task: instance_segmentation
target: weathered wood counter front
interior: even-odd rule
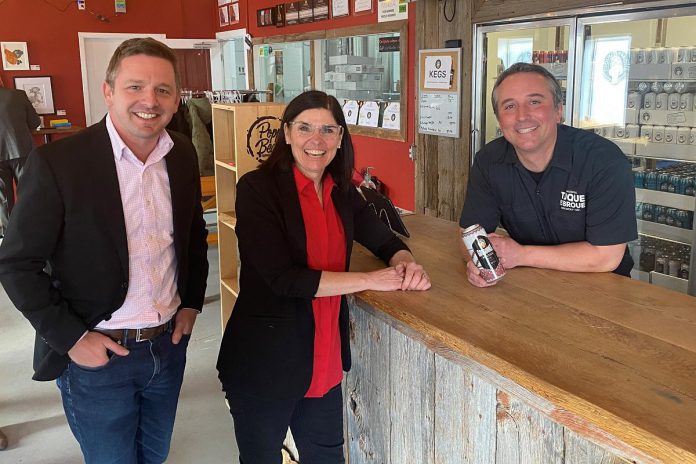
[[[413,237],[406,242],[432,278],[433,288],[427,292],[362,292],[351,299],[353,366],[345,381],[349,463],[421,464],[506,463],[617,463],[625,460],[640,462],[696,463],[696,298],[610,274],[579,274],[524,268],[511,270],[497,286],[481,290],[466,282],[464,261],[459,256],[455,223],[413,215],[404,219]],[[355,248],[351,270],[369,270],[381,264],[361,247]]]

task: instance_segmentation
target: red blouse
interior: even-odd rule
[[[330,174],[325,175],[322,192],[323,209],[315,190],[313,181],[307,178],[294,165],[293,170],[305,226],[307,242],[307,262],[310,269],[339,272],[345,272],[346,246],[342,223],[331,198],[331,193],[335,184]],[[304,397],[321,397],[342,381],[341,342],[339,328],[339,316],[341,296],[316,297],[312,302],[315,324],[313,370],[311,384]]]

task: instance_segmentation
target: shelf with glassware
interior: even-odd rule
[[[278,103],[241,103],[237,104],[212,104],[212,110],[216,192],[218,213],[217,214],[221,312],[222,328],[226,324],[239,291],[239,257],[235,230],[236,224],[235,204],[236,194],[236,183],[242,175],[256,168],[261,160],[269,154],[280,126],[280,121],[285,105]]]

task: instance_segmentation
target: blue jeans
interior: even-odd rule
[[[123,357],[111,354],[107,364],[97,368],[86,368],[71,362],[57,381],[69,425],[82,450],[86,464],[138,464],[163,463],[168,455],[178,401],[186,360],[186,350],[190,336],[184,336],[178,345],[171,343],[171,331],[167,331],[152,340],[128,343],[130,353]]]

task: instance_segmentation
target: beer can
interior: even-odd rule
[[[646,62],[646,49],[636,49],[635,62],[635,64],[645,64]]]
[[[690,111],[693,109],[694,105],[694,95],[691,93],[684,93],[680,94],[680,109]]]
[[[647,203],[643,203],[642,212],[642,218],[643,220],[653,222],[654,220],[654,205]]]
[[[667,93],[663,92],[656,94],[655,101],[655,109],[660,110],[667,110],[668,108],[668,103],[669,97]]]
[[[636,124],[628,124],[626,125],[625,136],[627,138],[638,138],[640,135],[640,126]]]
[[[665,129],[665,135],[664,142],[667,143],[676,143],[677,135],[677,127],[673,126],[666,126]]]
[[[646,82],[640,82],[638,85],[637,90],[642,94],[648,93],[650,89],[650,85]]]
[[[689,144],[696,145],[696,128],[692,128],[690,129]]]
[[[461,236],[464,243],[471,256],[474,263],[480,271],[480,274],[486,282],[490,283],[499,280],[505,275],[505,271],[484,229],[478,223],[468,227],[462,231]]]
[[[651,91],[657,94],[663,92],[663,83],[656,81],[652,83],[650,87]]]
[[[690,50],[690,62],[696,62],[696,49],[695,47],[691,47]]]
[[[627,98],[627,107],[630,108],[640,109],[642,104],[642,97],[641,93],[636,91],[633,91],[628,93]]]
[[[671,110],[676,110],[680,108],[680,105],[681,95],[677,93],[672,93],[668,95],[668,108]]]
[[[644,95],[643,102],[643,108],[646,109],[654,109],[655,107],[656,94],[653,92],[649,92]]]
[[[652,142],[657,143],[663,143],[664,141],[665,130],[665,126],[658,125],[654,125],[652,131]]]
[[[645,141],[650,142],[652,142],[653,138],[653,130],[654,126],[650,125],[641,125],[640,128],[640,137],[645,139]],[[691,131],[696,136],[696,132]]]
[[[677,130],[677,144],[683,144],[681,145],[687,144],[689,143],[690,131],[691,131],[689,127],[679,127]]]
[[[658,223],[662,224],[666,224],[667,220],[667,209],[665,206],[659,205],[654,205],[653,220]]]
[[[690,49],[686,47],[680,47],[677,52],[677,61],[678,63],[682,63],[689,62],[690,60]]]
[[[650,48],[645,50],[645,62],[648,64],[657,64],[657,49],[653,48]]]
[[[644,188],[644,182],[645,172],[642,170],[635,170],[634,172],[633,170],[634,180],[634,187],[637,188]],[[637,207],[637,208],[640,203],[636,203]],[[637,217],[639,216],[638,213],[638,208],[637,211]]]
[[[696,192],[696,177],[693,176],[689,176],[684,178],[684,195],[692,196],[696,196],[695,194]]]

